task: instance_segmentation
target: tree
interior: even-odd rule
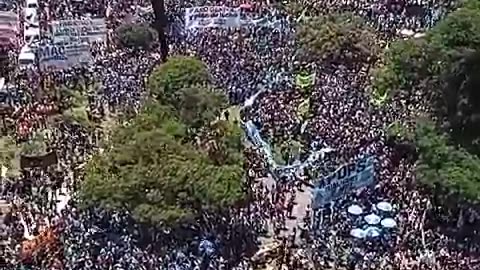
[[[480,7],[476,1],[468,1],[464,6],[451,13],[442,21],[426,33],[425,37],[398,41],[393,43],[386,52],[382,63],[374,70],[373,93],[374,97],[387,93],[391,96],[402,93],[403,100],[409,103],[409,97],[416,96],[421,93],[423,97],[427,97],[435,117],[456,142],[479,154],[478,142],[480,141],[480,124],[478,120],[476,88],[479,84],[477,71],[480,64]]]
[[[111,138],[105,152],[94,157],[87,167],[87,173],[81,189],[82,196],[88,204],[98,204],[111,209],[128,209],[137,220],[162,227],[170,227],[186,221],[193,221],[205,211],[212,212],[223,211],[244,200],[242,130],[232,123],[218,119],[219,114],[227,105],[226,97],[218,91],[214,91],[207,85],[209,76],[204,63],[193,58],[183,57],[175,57],[155,69],[149,77],[148,86],[152,97],[142,111],[125,125],[117,128]]]
[[[385,60],[378,68],[374,70],[374,77],[373,86],[376,94],[381,96],[385,94],[391,95],[399,91],[410,91],[416,86],[423,82],[425,84],[424,80],[428,79],[432,79],[433,75],[430,63],[434,62],[434,58],[428,43],[425,39],[410,39],[396,42],[392,44],[385,54]]]
[[[228,102],[224,94],[214,90],[203,87],[187,87],[179,90],[171,97],[169,103],[173,105],[180,118],[184,122],[189,126],[193,128],[199,128],[208,124],[219,116],[222,111],[228,107]]]
[[[237,125],[228,121],[219,119],[210,123],[198,136],[197,146],[206,152],[206,153],[213,162],[218,165],[239,165],[243,164],[243,158],[242,154],[243,148],[243,130]]]
[[[379,47],[376,41],[375,35],[373,30],[369,28],[361,18],[348,13],[343,14],[334,14],[315,17],[305,21],[297,28],[297,34],[299,38],[300,50],[301,55],[308,59],[312,58],[330,63],[340,63],[344,64],[355,63],[373,63],[379,51]]]
[[[207,69],[204,63],[194,58],[180,56],[170,58],[167,62],[156,67],[149,77],[148,82],[148,88],[151,94],[158,100],[162,100],[164,102],[170,99],[175,92],[185,87],[205,85],[209,82],[209,77]]]
[[[16,144],[13,138],[9,136],[5,136],[0,139],[0,167],[4,166],[8,169],[8,173],[9,175],[14,174],[14,175],[18,173],[19,171],[19,162],[17,154],[19,153],[19,148]]]
[[[128,48],[139,49],[146,49],[150,48],[155,39],[155,35],[154,30],[145,25],[133,24],[123,24],[116,30],[119,42],[123,46]]]
[[[198,149],[187,141],[181,139],[185,136],[186,126],[175,117],[173,112],[168,111],[168,107],[155,104],[148,107],[126,127],[119,128],[113,135],[111,147],[101,155],[96,155],[88,165],[85,181],[82,186],[82,195],[87,202],[100,205],[112,209],[129,209],[139,221],[146,222],[160,226],[171,226],[183,221],[191,221],[203,211],[214,211],[227,208],[243,198],[242,181],[243,169],[241,164],[230,164],[220,165],[215,162],[204,152]]]
[[[456,194],[459,199],[472,202],[477,202],[480,198],[480,160],[477,156],[470,154],[461,148],[457,148],[449,145],[449,141],[447,136],[441,134],[430,121],[420,121],[417,126],[415,133],[415,139],[419,154],[420,154],[418,164],[416,169],[417,179],[423,184],[433,189],[440,189],[446,191],[445,195],[452,194]]]
[[[480,92],[477,90],[480,89],[480,51],[464,51],[452,65],[451,71],[446,75],[446,84],[443,95],[443,108],[449,122],[449,126],[452,130],[452,134],[456,140],[472,150],[476,153],[480,153],[480,147],[479,143],[480,133]]]

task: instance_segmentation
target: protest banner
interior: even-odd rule
[[[217,27],[222,28],[239,27],[241,14],[240,8],[236,8],[221,6],[201,6],[199,7],[186,8],[185,15],[185,27],[188,31],[188,29],[202,28]]]
[[[185,29],[189,30],[215,27],[220,28],[236,28],[245,26],[254,25],[278,29],[281,29],[285,23],[285,20],[278,19],[272,20],[264,17],[262,18],[252,18],[247,15],[249,14],[242,14],[241,7],[209,6],[198,6],[200,7],[185,8]]]
[[[69,43],[76,42],[92,42],[97,41],[106,40],[107,30],[107,26],[104,18],[97,19],[80,19],[64,20],[52,21],[50,24],[50,30],[52,38],[54,43],[60,43],[65,42]]]
[[[75,43],[71,44],[63,45],[58,45],[52,44],[39,46],[38,51],[38,60],[40,64],[40,68],[44,70],[49,68],[58,69],[65,69],[76,65],[85,64],[89,63],[92,59],[90,49],[88,44],[82,43]]]
[[[49,166],[57,164],[58,160],[57,159],[57,155],[55,151],[52,151],[52,152],[42,155],[37,156],[33,156],[21,155],[20,160],[20,164],[21,168],[25,168],[40,167],[45,168]]]
[[[314,184],[315,188],[313,192],[314,197],[312,204],[312,208],[319,208],[335,200],[344,196],[348,193],[356,189],[370,185],[374,182],[374,157],[370,156],[362,159],[354,163],[346,164],[342,166],[334,172],[328,176],[315,183]]]

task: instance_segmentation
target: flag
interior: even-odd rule
[[[372,99],[372,103],[373,103],[378,106],[380,106],[384,105],[387,99],[388,95],[388,93],[386,92],[382,95],[378,93],[375,92],[373,95]]]
[[[306,88],[314,85],[315,83],[315,81],[316,73],[313,73],[309,75],[305,75],[297,74],[296,77],[295,82],[296,80],[296,85],[301,88]]]
[[[8,168],[3,165],[1,165],[1,177],[5,178],[7,174]]]
[[[310,109],[310,98],[307,98],[301,102],[298,106],[297,111],[297,117],[301,119],[305,119],[309,117],[308,116]]]

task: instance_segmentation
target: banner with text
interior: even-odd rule
[[[344,196],[348,193],[356,189],[370,185],[374,182],[374,156],[363,158],[356,162],[343,165],[333,173],[314,184],[315,187],[313,193],[314,196],[312,206],[314,208],[319,208],[335,200]]]
[[[257,18],[253,18],[246,14],[242,14],[242,9],[239,7],[213,6],[198,6],[200,7],[185,8],[185,29],[187,30],[207,28],[217,27],[218,28],[236,28],[244,26],[250,26],[252,25],[277,29],[282,29],[285,24],[285,20],[281,19],[269,19],[265,17]]]
[[[240,8],[236,8],[221,6],[203,6],[199,7],[185,8],[185,25],[186,29],[204,28],[215,27],[223,28],[236,27],[240,26],[241,11]]]
[[[46,69],[50,68],[55,69],[64,69],[69,68],[76,65],[84,64],[88,64],[92,59],[89,44],[85,43],[72,43],[74,44],[61,45],[57,45],[53,44],[40,46],[38,49],[38,58],[40,65],[40,69]]]
[[[100,18],[98,19],[89,19],[83,20],[79,19],[75,20],[64,20],[52,21],[50,24],[50,28],[52,37],[54,43],[67,42],[88,42],[101,41],[106,39],[107,29],[105,19]]]

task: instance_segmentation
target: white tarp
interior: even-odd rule
[[[107,31],[107,26],[104,18],[100,18],[98,19],[87,19],[65,20],[52,21],[50,24],[50,28],[52,37],[54,43],[65,42],[91,42],[98,41],[106,39]]]
[[[43,45],[39,46],[38,51],[38,59],[40,64],[40,68],[43,69],[53,68],[54,69],[65,69],[76,65],[89,63],[92,59],[90,48],[88,43],[72,43],[64,45],[53,44],[47,45]]]

